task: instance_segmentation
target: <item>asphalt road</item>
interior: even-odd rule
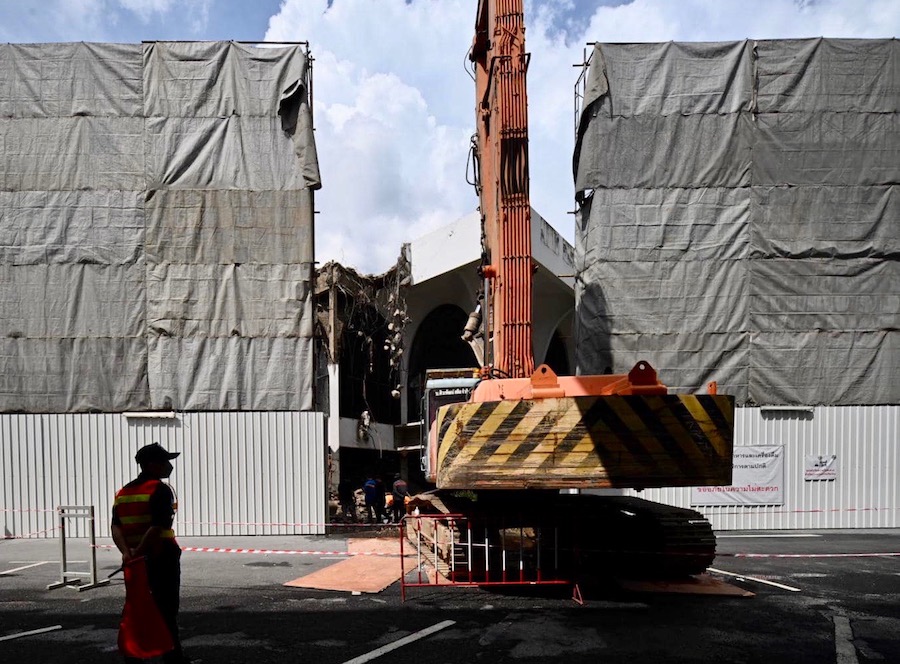
[[[334,552],[347,550],[341,537],[182,538],[182,546],[271,548],[308,551],[301,555],[279,555],[185,552],[183,559],[182,635],[187,652],[205,664],[309,662],[328,664],[363,660],[389,644],[403,644],[373,661],[429,662],[660,662],[835,663],[900,662],[900,557],[867,555],[900,552],[900,530],[755,533],[720,533],[719,552],[714,568],[736,585],[757,593],[751,598],[622,593],[609,590],[588,595],[582,607],[563,593],[555,596],[499,594],[478,589],[411,589],[404,604],[397,583],[378,594],[357,595],[283,587],[283,583],[335,562]],[[58,544],[51,540],[0,540],[0,662],[117,663],[116,638],[124,591],[120,575],[108,586],[80,592],[69,588],[47,591],[46,586],[59,578]],[[100,548],[97,559],[103,578],[119,564],[117,553]],[[87,543],[78,540],[69,545],[69,558],[87,561]],[[58,629],[28,636],[15,635],[60,625]],[[752,553],[776,557],[744,557]]]

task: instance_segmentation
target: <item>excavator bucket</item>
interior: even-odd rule
[[[548,397],[457,403],[438,409],[436,421],[436,486],[442,489],[481,489],[646,488],[680,486],[726,485],[731,482],[732,468],[734,397],[721,395],[631,394]]]

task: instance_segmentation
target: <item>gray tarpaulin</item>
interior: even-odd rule
[[[160,409],[309,409],[312,404],[312,193],[320,184],[307,89],[309,60],[302,45],[261,49],[230,42],[157,43],[138,45],[90,44],[0,45],[0,411],[62,412]]]
[[[574,164],[576,191],[583,199],[576,236],[576,353],[579,372],[626,371],[639,359],[651,361],[667,384],[678,390],[696,390],[712,379],[744,404],[883,404],[900,402],[900,156],[900,47],[897,40],[842,40],[814,39],[697,44],[598,44],[587,77]]]

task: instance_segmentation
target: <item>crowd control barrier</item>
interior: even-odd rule
[[[65,587],[75,587],[78,591],[82,591],[102,586],[109,584],[109,579],[98,580],[97,571],[95,525],[94,506],[58,506],[57,511],[59,518],[60,564],[60,581],[47,586],[47,590]],[[88,571],[69,569],[69,562],[67,556],[66,523],[72,519],[87,519],[89,536],[89,563],[90,567]],[[78,581],[78,577],[87,577],[91,580],[86,583]]]
[[[511,528],[494,527],[488,528],[473,527],[466,516],[453,514],[433,515],[407,515],[400,524],[401,574],[401,599],[405,601],[408,588],[433,588],[511,586],[568,586],[572,588],[574,601],[583,603],[577,582],[559,573],[559,545],[556,530],[545,534],[541,528],[528,528],[519,526]],[[408,561],[415,559],[415,568],[408,568]]]

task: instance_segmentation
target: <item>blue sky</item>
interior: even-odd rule
[[[315,118],[324,189],[317,195],[317,261],[335,259],[366,272],[382,272],[395,262],[401,244],[475,210],[477,199],[464,179],[469,140],[474,126],[474,86],[463,65],[472,36],[476,0],[0,0],[0,42],[190,40],[309,41],[315,61]],[[573,88],[586,41],[724,41],[748,38],[855,37],[892,37],[900,34],[900,2],[891,0],[526,0],[527,48],[532,54],[529,82],[532,205],[571,242],[574,234],[571,158],[573,145]]]

